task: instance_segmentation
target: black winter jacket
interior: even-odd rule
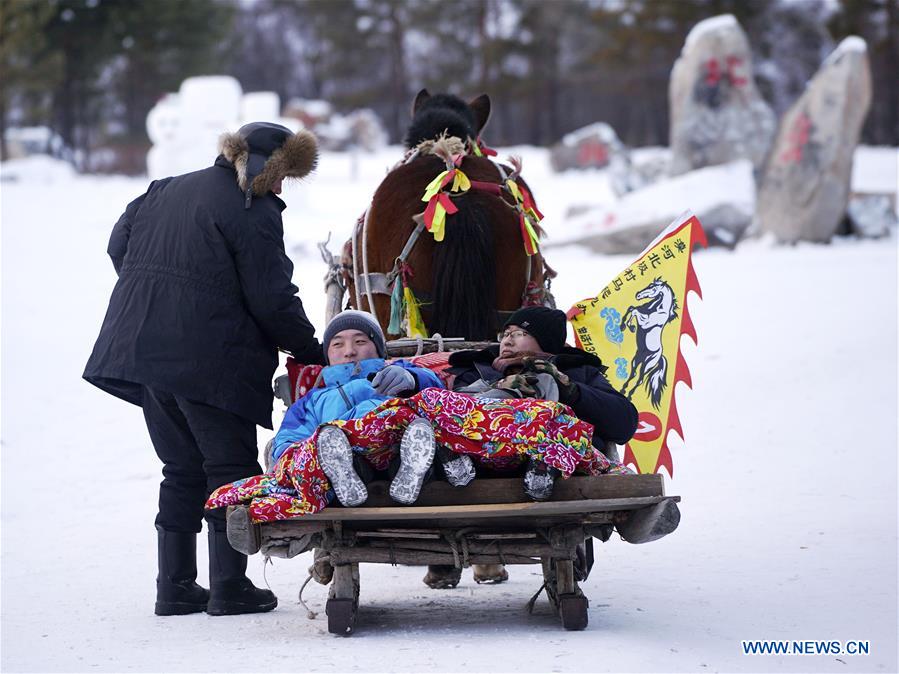
[[[593,425],[595,429],[594,444],[599,446],[605,441],[612,441],[618,444],[623,444],[630,440],[637,428],[638,412],[633,404],[611,386],[604,375],[605,369],[599,358],[582,350],[566,346],[561,353],[552,357],[551,362],[575,384],[578,390],[574,400],[566,402],[579,418]],[[469,385],[480,379],[491,384],[501,378],[501,373],[493,368],[492,363],[499,355],[499,344],[480,350],[460,351],[452,354],[449,359],[450,367],[448,371],[456,376],[452,386],[455,390]]]
[[[110,298],[108,310],[83,376],[98,387],[129,402],[142,405],[142,384],[228,411],[271,429],[272,393],[271,380],[278,363],[277,346],[292,353],[302,363],[323,363],[323,353],[291,280],[293,267],[284,249],[281,213],[286,205],[272,193],[254,199],[248,210],[232,164],[220,156],[211,168],[153,182],[146,193],[129,204],[112,231],[108,251],[119,278]]]

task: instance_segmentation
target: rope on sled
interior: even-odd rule
[[[312,620],[317,618],[318,613],[310,609],[303,599],[303,593],[306,587],[313,578],[313,573],[310,571],[305,581],[299,590],[298,599],[299,602],[307,612],[307,619]]]
[[[534,607],[537,600],[546,587],[546,580],[544,580],[540,587],[535,594],[531,597],[526,606],[529,615],[533,613]]]

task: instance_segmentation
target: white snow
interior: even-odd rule
[[[734,28],[739,28],[739,24],[736,19],[732,14],[725,14],[708,18],[699,22],[691,29],[686,38],[683,50],[686,50],[690,45],[696,42],[701,38],[708,34]]]
[[[14,159],[0,163],[0,179],[4,182],[23,182],[51,184],[56,183],[69,183],[76,175],[75,169],[69,162],[42,154],[37,154],[18,159]]]
[[[824,60],[819,71],[824,68],[835,63],[846,54],[855,53],[865,56],[867,52],[867,44],[865,40],[858,36],[848,36],[842,40]]]
[[[867,52],[867,44],[865,40],[859,36],[848,36],[840,42],[835,51],[838,52],[854,51],[861,52]]]
[[[531,617],[523,607],[542,582],[535,567],[512,567],[508,584],[477,587],[467,571],[458,589],[432,592],[420,582],[424,569],[363,564],[361,610],[357,634],[346,640],[326,634],[325,589],[311,583],[304,597],[319,616],[310,621],[295,599],[310,560],[308,554],[264,568],[258,555],[251,558],[249,573],[257,584],[270,583],[281,604],[270,614],[224,618],[153,616],[156,558],[153,520],[160,472],[139,409],[106,395],[79,379],[116,278],[105,252],[109,231],[127,202],[145,190],[147,179],[72,177],[50,184],[36,177],[2,184],[2,668],[3,672],[388,671],[406,672],[741,671],[897,671],[897,633],[897,234],[880,241],[841,240],[830,246],[774,246],[763,240],[699,253],[694,257],[705,300],[688,299],[700,346],[684,341],[695,389],[677,388],[686,444],[673,437],[674,475],[667,492],[683,496],[681,528],[661,541],[635,547],[616,539],[597,545],[597,565],[583,587],[591,602],[588,630],[565,633],[541,596]],[[372,155],[323,155],[317,175],[285,191],[288,251],[297,264],[295,278],[311,319],[322,328],[324,268],[313,245],[333,229],[332,251],[341,243],[399,149]],[[602,180],[597,172],[552,174],[544,150],[516,148],[552,235],[567,208]],[[552,287],[562,306],[594,293],[633,258],[596,256],[577,246],[550,250],[549,261],[561,273]],[[871,640],[867,656],[743,656],[741,639]],[[200,545],[201,581],[205,582],[206,553]]]

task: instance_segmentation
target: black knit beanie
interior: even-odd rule
[[[386,358],[387,351],[385,339],[382,329],[373,315],[367,312],[355,310],[345,310],[334,317],[325,329],[322,343],[326,362],[328,361],[328,347],[333,337],[344,330],[357,330],[369,337],[375,345],[379,357]]]
[[[504,329],[511,325],[517,325],[534,337],[544,351],[551,354],[558,354],[564,349],[566,338],[566,316],[563,311],[542,306],[530,306],[517,309],[505,323]]]

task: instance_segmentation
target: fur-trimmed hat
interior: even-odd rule
[[[253,194],[260,196],[269,192],[279,180],[287,177],[302,178],[315,168],[318,157],[317,143],[313,133],[302,129],[295,134],[289,129],[277,124],[265,122],[254,122],[243,126],[236,132],[222,134],[219,143],[219,152],[233,164],[237,174],[238,185],[246,194],[245,209],[250,207]]]
[[[373,315],[367,312],[355,310],[345,310],[335,316],[327,326],[324,333],[322,343],[326,361],[328,361],[328,348],[333,337],[344,330],[357,330],[368,336],[375,345],[379,357],[385,358],[387,353],[385,338],[381,326]]]
[[[542,306],[528,306],[516,310],[505,323],[504,329],[511,325],[516,325],[525,330],[534,337],[544,351],[551,354],[558,354],[564,349],[566,337],[566,315],[563,311]]]

